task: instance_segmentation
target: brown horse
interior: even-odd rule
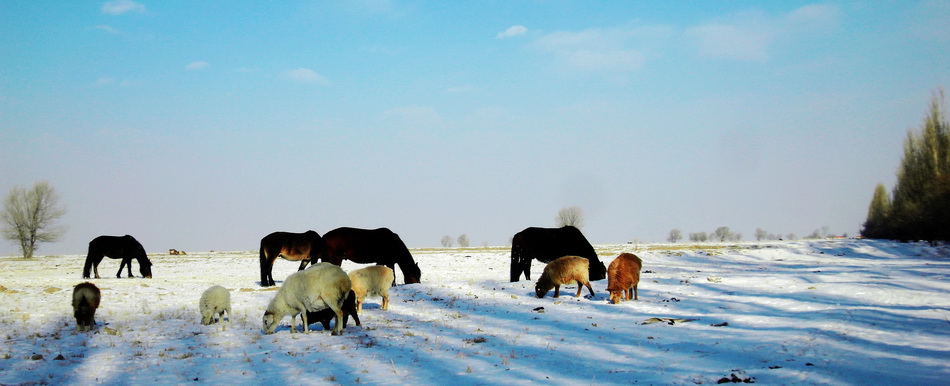
[[[405,284],[420,283],[421,271],[413,259],[408,249],[398,235],[386,228],[373,229],[374,230],[342,227],[330,231],[324,235],[324,250],[323,261],[341,266],[343,259],[362,264],[374,263],[378,265],[384,265],[392,269],[398,264],[404,275]]]
[[[261,240],[260,251],[261,286],[271,286],[275,285],[272,273],[273,265],[278,256],[291,261],[302,261],[298,270],[303,270],[310,263],[319,261],[320,255],[323,248],[323,241],[317,232],[310,230],[303,233],[275,232],[266,236]]]

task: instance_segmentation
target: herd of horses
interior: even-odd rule
[[[406,284],[420,283],[421,271],[408,249],[398,235],[387,228],[369,229],[342,227],[327,232],[323,237],[313,230],[301,233],[274,232],[261,239],[259,260],[261,277],[260,285],[264,287],[277,285],[271,273],[277,257],[300,262],[299,271],[319,261],[340,265],[344,259],[360,264],[384,265],[395,271],[395,265],[399,266]],[[589,280],[601,280],[606,278],[607,270],[584,235],[576,227],[567,226],[559,228],[528,227],[512,237],[510,282],[519,281],[523,273],[525,279],[530,280],[530,269],[532,260],[548,263],[562,256],[571,255],[589,259]],[[121,277],[123,268],[128,267],[128,277],[132,277],[132,258],[139,263],[141,277],[152,278],[151,262],[141,244],[131,235],[120,236],[99,236],[91,241],[83,270],[83,278],[89,278],[92,273],[99,279],[98,266],[104,257],[122,260],[116,277]]]

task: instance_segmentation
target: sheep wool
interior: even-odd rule
[[[638,284],[642,267],[642,260],[634,254],[626,253],[622,253],[610,263],[608,270],[608,283],[607,290],[610,295],[610,303],[616,304],[623,300],[638,300]]]
[[[291,329],[293,333],[297,331],[294,321],[297,315],[301,316],[305,332],[309,332],[307,317],[307,311],[317,311],[329,308],[335,313],[335,324],[331,335],[341,335],[343,327],[343,304],[348,293],[351,289],[351,282],[347,274],[339,267],[330,263],[319,263],[301,271],[297,272],[287,277],[284,283],[268,306],[262,318],[264,334],[270,334],[274,333],[279,322],[286,316],[291,316]]]
[[[552,288],[555,290],[553,298],[558,298],[560,286],[574,282],[578,282],[578,288],[575,297],[579,297],[585,285],[590,292],[591,296],[594,296],[594,292],[588,280],[589,274],[589,260],[583,257],[575,256],[563,256],[551,262],[546,265],[542,274],[536,284],[536,294],[538,298],[543,298]]]
[[[386,266],[381,265],[377,265],[356,270],[348,274],[352,284],[352,289],[356,295],[356,307],[358,312],[362,312],[362,306],[364,299],[368,296],[382,296],[382,310],[388,310],[389,300],[389,296],[388,291],[394,281],[394,273],[392,269]]]
[[[204,325],[209,325],[223,320],[225,312],[228,314],[228,321],[230,324],[232,318],[230,300],[230,294],[229,290],[219,285],[215,285],[207,289],[201,296],[199,302],[199,310],[202,318],[200,322]],[[217,321],[214,319],[217,315]]]
[[[93,283],[85,282],[75,286],[73,292],[72,303],[78,331],[91,331],[95,326],[95,313],[100,303],[101,295],[100,290]]]

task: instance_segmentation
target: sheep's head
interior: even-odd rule
[[[544,284],[539,281],[536,285],[535,288],[535,292],[537,297],[539,298],[543,298],[553,287],[554,286],[549,286]]]
[[[210,310],[203,310],[201,311],[202,317],[201,324],[204,325],[211,325],[214,320],[214,313]]]
[[[266,311],[263,316],[262,320],[263,324],[263,330],[265,334],[273,334],[276,330],[276,328],[280,320],[275,314],[269,311]]]
[[[624,291],[622,290],[609,290],[608,288],[610,295],[609,300],[611,304],[617,304],[621,302],[624,298]]]

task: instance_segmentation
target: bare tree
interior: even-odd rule
[[[453,246],[453,239],[450,235],[446,235],[442,237],[441,242],[442,246],[448,248]]]
[[[468,236],[465,234],[463,234],[458,237],[457,241],[460,247],[464,248],[469,247],[470,243]]]
[[[691,242],[706,242],[708,239],[708,234],[705,232],[698,232],[694,233],[689,233],[689,238]]]
[[[569,226],[573,226],[577,228],[583,227],[584,223],[584,216],[583,211],[580,207],[574,206],[562,208],[555,218],[555,222],[558,227]]]
[[[769,236],[768,232],[761,228],[757,228],[755,232],[755,237],[757,241],[761,241],[768,238]]]
[[[65,233],[66,228],[62,226],[57,226],[53,223],[66,213],[65,208],[59,206],[60,196],[51,185],[43,180],[34,184],[32,190],[27,190],[17,187],[12,188],[4,202],[3,211],[0,215],[5,226],[2,231],[4,239],[19,243],[24,258],[31,258],[40,243],[55,242]]]
[[[713,240],[717,240],[723,242],[732,238],[732,233],[729,228],[725,226],[721,226],[714,231],[712,235]]]
[[[669,234],[667,241],[671,243],[675,243],[683,239],[682,232],[678,229],[672,229]]]

